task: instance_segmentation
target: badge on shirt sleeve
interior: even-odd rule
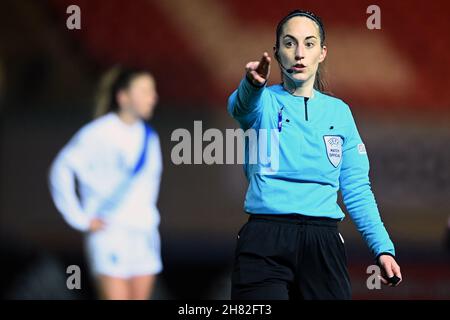
[[[342,158],[342,139],[340,136],[332,135],[327,135],[323,137],[326,146],[326,150],[327,156],[329,160],[334,167],[338,167],[341,162]]]
[[[367,152],[364,144],[362,143],[361,143],[357,145],[358,153],[361,154],[367,154]]]

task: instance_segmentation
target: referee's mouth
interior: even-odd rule
[[[302,64],[294,64],[296,65],[292,66],[292,70],[295,72],[301,72],[306,70],[306,66]]]

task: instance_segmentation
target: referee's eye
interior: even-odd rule
[[[294,46],[294,45],[293,41],[289,41],[285,43],[285,46],[288,48],[290,48]]]

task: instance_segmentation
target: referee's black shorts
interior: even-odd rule
[[[338,219],[310,217],[296,214],[282,215],[250,214],[249,220],[241,228],[238,234],[232,278],[231,300],[285,299],[351,299],[351,287],[347,267],[347,259],[343,240],[337,228]]]

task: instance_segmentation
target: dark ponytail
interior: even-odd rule
[[[124,68],[117,66],[107,71],[101,78],[95,100],[94,118],[98,117],[110,112],[117,112],[120,107],[117,100],[117,95],[119,91],[127,89],[132,81],[134,79],[138,76],[145,74],[150,74],[147,70],[136,68]]]
[[[279,62],[278,53],[280,42],[280,38],[284,24],[289,20],[294,17],[301,16],[306,17],[310,19],[315,22],[319,29],[320,37],[320,44],[322,48],[325,43],[325,30],[322,21],[320,17],[311,12],[302,10],[294,10],[284,17],[280,21],[277,26],[276,33],[276,39],[275,46],[277,58]],[[324,77],[324,72],[323,63],[324,62],[320,63],[316,72],[314,84],[314,89],[315,89],[321,92],[326,92],[326,83]]]

